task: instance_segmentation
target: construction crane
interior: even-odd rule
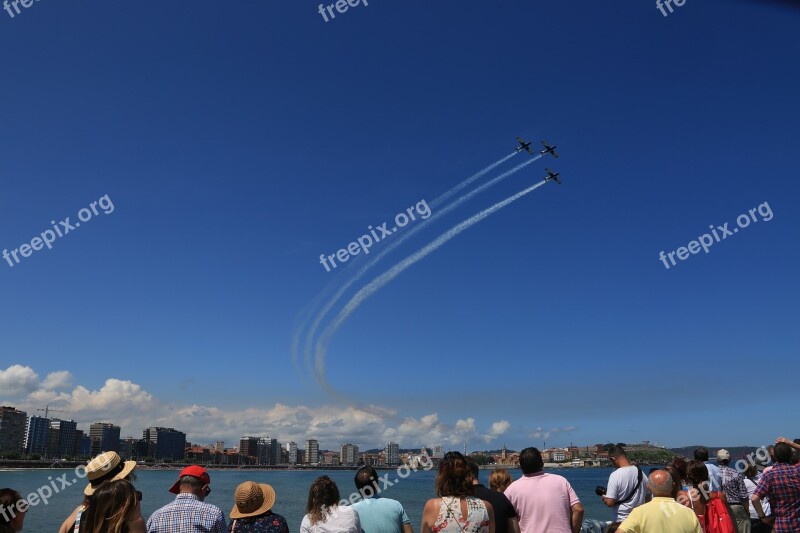
[[[45,413],[44,419],[45,418],[49,418],[48,416],[49,412],[51,412],[66,413],[67,411],[52,409],[49,408],[48,404],[44,409],[40,408],[35,410],[40,411],[44,411]]]

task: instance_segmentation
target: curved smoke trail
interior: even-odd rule
[[[333,322],[321,334],[316,346],[315,363],[315,373],[318,381],[325,389],[338,395],[335,390],[327,381],[325,374],[325,357],[330,340],[347,319],[363,302],[405,270],[428,255],[465,230],[506,206],[545,184],[547,180],[543,180],[499,202],[456,225],[414,253],[399,262],[359,290],[342,309]]]
[[[299,325],[295,325],[294,330],[291,347],[291,356],[293,365],[299,370],[297,365],[300,343],[302,332],[308,322],[314,309],[318,307],[319,303],[325,295],[330,293],[337,282],[334,278],[326,286],[301,313],[303,317],[299,319]],[[430,205],[434,207],[471,183],[480,178],[498,166],[509,160],[519,152],[515,151],[507,155],[474,174],[433,200]],[[329,306],[316,321],[312,332],[307,335],[308,339],[311,339],[315,333],[321,319],[330,310]],[[305,360],[307,369],[310,373],[312,371],[310,358],[310,347],[307,347]],[[334,302],[340,298],[341,290],[335,298]],[[353,283],[350,280],[348,287]],[[353,258],[355,262],[359,258]]]
[[[375,255],[341,286],[335,294],[318,313],[307,333],[304,348],[304,358],[306,367],[309,372],[313,372],[312,363],[312,348],[314,337],[319,326],[323,319],[336,304],[347,290],[386,255],[438,218],[447,214],[465,202],[542,157],[542,153],[501,174],[457,199],[431,215],[425,224],[420,224],[409,229]],[[511,154],[448,191],[436,199],[432,203],[439,202],[465,186],[472,180],[477,179],[478,174],[482,175],[515,154]]]

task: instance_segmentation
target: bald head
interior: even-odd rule
[[[664,470],[656,470],[649,475],[648,487],[654,496],[661,497],[672,497],[672,492],[674,487],[674,483],[671,474]]]

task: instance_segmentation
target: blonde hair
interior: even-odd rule
[[[489,476],[489,485],[491,489],[500,492],[504,492],[508,486],[512,483],[513,479],[507,469],[500,468],[493,470]]]

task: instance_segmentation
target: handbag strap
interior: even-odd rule
[[[632,492],[624,499],[618,500],[617,502],[618,506],[620,504],[626,503],[634,497],[640,486],[643,478],[643,473],[640,467],[637,466],[638,478],[637,483]]]

